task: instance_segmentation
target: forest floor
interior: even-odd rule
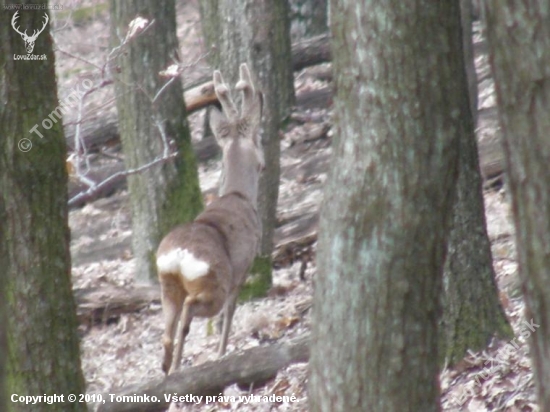
[[[125,314],[81,330],[82,363],[89,393],[117,393],[117,388],[161,378],[161,335],[163,331],[162,310],[157,302],[138,312]],[[306,237],[315,238],[318,214],[331,151],[331,107],[296,107],[293,120],[281,139],[282,169],[276,243],[281,242],[296,225],[302,225]],[[536,411],[534,387],[527,345],[523,337],[517,337],[515,350],[503,349],[508,342],[495,341],[484,351],[473,354],[454,368],[443,370],[440,376],[442,411]],[[70,212],[73,288],[86,288],[110,285],[133,287],[134,264],[131,249],[131,218],[126,189],[109,197],[99,199]],[[267,297],[239,305],[236,311],[228,348],[229,352],[289,339],[309,331],[313,284],[316,274],[315,259],[304,258],[315,254],[316,243],[305,244],[302,258],[286,260],[273,271],[273,288]],[[101,69],[108,55],[108,11],[104,3],[90,1],[74,2],[74,7],[88,12],[77,14],[54,14],[57,69],[60,99],[66,96],[86,79],[92,79],[96,85],[102,81]],[[484,191],[486,214],[501,302],[517,335],[523,327],[524,304],[521,296],[509,203],[503,188]],[[220,402],[213,405],[175,405],[172,410],[201,411],[224,410],[285,411],[306,411],[308,407],[307,394],[307,364],[295,364],[285,369],[268,385],[253,391],[254,395],[296,395],[297,402],[242,404],[235,402]],[[186,84],[211,72],[204,58],[197,1],[193,0],[178,5],[178,33],[183,62],[189,62],[189,69],[183,75]],[[476,25],[476,62],[479,78],[479,100],[480,120],[477,139],[498,139],[494,91],[480,30]],[[214,359],[219,338],[217,334],[208,334],[207,320],[195,319],[184,352],[185,365],[196,365]],[[84,106],[84,119],[91,113],[98,117],[115,111],[112,86],[108,86],[89,96]],[[219,158],[199,164],[201,186],[205,194],[215,191],[220,173]],[[330,84],[316,76],[314,69],[307,69],[295,75],[296,92],[325,87]],[[204,113],[200,112],[189,117],[194,141],[202,139]],[[106,159],[121,157],[120,148],[116,145],[89,156]],[[234,386],[225,389],[225,396],[248,394]],[[77,109],[64,120],[75,122]],[[302,259],[309,261],[304,273]]]

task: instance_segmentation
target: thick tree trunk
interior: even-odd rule
[[[258,200],[258,209],[262,224],[263,232],[260,250],[260,258],[256,260],[251,273],[259,273],[265,280],[264,285],[270,282],[271,274],[271,260],[278,194],[280,170],[280,134],[294,101],[293,77],[290,46],[288,5],[286,1],[254,0],[240,0],[232,2],[219,2],[215,0],[200,1],[204,37],[207,45],[217,46],[212,51],[211,62],[214,67],[221,69],[228,82],[235,84],[238,79],[238,67],[241,62],[247,62],[258,82],[264,95],[262,128],[263,132],[262,141],[264,148],[266,167],[260,180]]]
[[[180,153],[174,162],[165,163],[128,177],[128,183],[132,208],[133,251],[136,259],[136,276],[139,281],[146,282],[156,281],[154,254],[161,237],[176,224],[192,220],[202,208],[202,199],[199,187],[195,159],[191,145],[183,98],[183,89],[180,79],[175,79],[153,103],[153,98],[167,81],[158,74],[172,64],[173,55],[179,51],[176,33],[175,10],[174,0],[167,0],[161,5],[153,0],[139,0],[128,2],[113,1],[111,3],[111,32],[113,46],[117,46],[128,31],[128,23],[138,16],[156,21],[148,30],[132,39],[123,48],[115,61],[120,67],[120,74],[115,84],[120,134],[127,168],[131,169],[147,164],[163,154],[162,138],[154,118],[163,122],[168,139],[173,141],[173,147]]]
[[[0,290],[0,353],[3,354],[7,353],[8,349],[7,344],[7,308],[5,288],[3,286]],[[8,395],[6,385],[6,356],[0,356],[0,410],[6,411],[8,403],[7,396]],[[0,198],[0,221],[3,222],[7,221],[7,217],[2,196]],[[7,256],[7,249],[4,241],[0,241],[0,256]],[[0,280],[1,284],[6,285],[7,281],[4,271],[0,272]],[[4,229],[4,225],[0,225],[0,240],[5,239]],[[4,66],[3,65],[2,57],[0,55],[0,67]]]
[[[321,215],[311,351],[310,403],[312,411],[439,411],[437,347],[440,292],[447,233],[451,217],[452,195],[457,175],[458,139],[464,132],[461,115],[468,106],[463,97],[463,84],[455,74],[463,69],[463,61],[456,51],[461,49],[459,3],[425,0],[412,4],[396,0],[379,2],[350,0],[332,1],[333,68],[335,83],[335,134],[334,151]]]
[[[468,91],[471,111],[474,121],[474,129],[477,122],[478,111],[477,107],[478,103],[478,85],[474,54],[473,35],[473,7],[472,0],[460,0],[462,34],[462,43],[468,86]]]
[[[0,240],[3,250],[0,254],[0,266],[3,279],[2,288],[8,307],[7,325],[8,335],[8,350],[0,355],[8,363],[7,394],[25,395],[65,394],[64,402],[56,404],[56,408],[68,411],[86,411],[85,404],[68,402],[66,395],[84,393],[85,387],[80,364],[75,303],[71,291],[67,190],[67,176],[65,167],[66,149],[60,114],[51,114],[59,104],[55,80],[55,62],[48,25],[36,40],[33,53],[47,56],[45,60],[29,61],[12,58],[16,55],[27,55],[22,38],[12,29],[10,21],[15,13],[4,10],[0,13],[1,70],[1,82],[0,131],[0,198],[3,230]],[[19,10],[17,22],[23,31],[41,28],[47,13],[43,10]],[[30,406],[19,402],[8,402],[3,411],[28,411]],[[49,411],[53,408],[44,401],[31,406],[33,411]],[[43,137],[28,131],[36,127]]]
[[[447,364],[452,364],[464,358],[468,350],[482,350],[494,335],[504,338],[512,337],[512,332],[499,301],[492,260],[491,247],[486,228],[482,189],[482,185],[475,132],[475,115],[477,108],[477,85],[472,49],[471,26],[471,0],[461,0],[462,46],[456,53],[461,56],[463,49],[465,71],[457,69],[456,77],[464,96],[461,101],[463,133],[460,137],[459,164],[459,176],[457,181],[452,226],[449,236],[444,276],[443,316],[440,354]]]
[[[511,193],[516,235],[520,275],[522,279],[526,305],[526,318],[533,321],[537,326],[530,339],[530,344],[541,412],[550,409],[550,316],[548,310],[550,303],[550,167],[550,60],[550,2],[546,0],[523,2],[515,1],[485,0],[485,9],[487,32],[490,49],[490,59],[494,77],[502,131],[509,187]]]

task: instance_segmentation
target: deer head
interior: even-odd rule
[[[248,66],[243,63],[240,67],[240,79],[237,83],[235,89],[242,92],[242,99],[241,112],[239,113],[231,96],[229,88],[224,81],[220,71],[214,71],[214,86],[216,94],[223,109],[223,113],[216,108],[212,109],[210,117],[210,125],[215,137],[223,152],[223,165],[220,189],[220,196],[232,192],[238,192],[248,197],[254,206],[256,205],[258,188],[258,178],[265,165],[263,150],[260,139],[259,132],[262,110],[263,98],[261,92],[255,89]]]
[[[19,11],[16,11],[12,19],[11,23],[14,30],[19,34],[20,34],[25,43],[25,47],[28,54],[32,53],[34,48],[35,42],[38,36],[45,28],[49,21],[49,17],[48,17],[47,13],[44,14],[45,20],[41,29],[39,30],[34,30],[32,36],[28,36],[26,32],[21,32],[17,26],[16,28],[16,21],[19,16],[18,15]]]

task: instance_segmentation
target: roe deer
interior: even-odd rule
[[[261,227],[256,208],[259,177],[265,163],[259,134],[262,106],[262,95],[253,85],[250,73],[245,63],[240,65],[240,78],[235,89],[242,92],[242,106],[240,115],[220,72],[215,70],[213,77],[215,91],[223,110],[223,114],[214,107],[211,113],[210,124],[217,141],[222,149],[222,172],[220,197],[213,201],[193,222],[177,226],[161,241],[157,253],[157,267],[162,293],[162,306],[166,324],[163,337],[164,357],[162,368],[166,374],[179,370],[184,341],[189,332],[192,317],[213,317],[223,308],[223,325],[218,355],[222,356],[225,352],[233,315],[238,294],[257,251],[261,235]],[[175,351],[173,345],[177,326],[177,343]]]

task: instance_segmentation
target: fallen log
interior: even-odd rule
[[[135,312],[140,310],[148,306],[152,303],[156,303],[160,304],[160,290],[159,286],[141,286],[129,288],[110,286],[104,286],[106,287],[74,289],[73,292],[77,305],[77,315],[80,324],[92,325],[98,323],[106,323],[111,319],[119,317],[122,313]]]
[[[324,34],[316,36],[293,43],[292,48],[292,62],[294,71],[298,71],[308,67],[331,61],[332,57],[331,55],[330,40],[329,36],[327,34]]]
[[[89,411],[106,412],[154,412],[166,410],[170,403],[165,396],[169,397],[175,394],[179,397],[187,395],[202,396],[216,396],[226,387],[233,384],[237,384],[241,387],[253,386],[255,382],[264,383],[276,377],[278,371],[294,363],[307,362],[309,358],[309,335],[304,335],[288,343],[279,343],[264,347],[258,347],[230,354],[221,359],[185,369],[166,378],[145,383],[141,385],[135,385],[113,390],[109,393],[115,395],[115,402],[111,402],[111,397],[107,394],[103,395],[104,404],[89,404]],[[116,400],[125,400],[120,402]]]

